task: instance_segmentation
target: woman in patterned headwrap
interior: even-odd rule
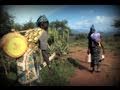
[[[49,57],[47,51],[47,47],[48,31],[47,33],[49,23],[48,20],[45,15],[43,15],[39,17],[36,23],[37,24],[37,28],[34,28],[34,32],[41,31],[41,33],[38,40],[39,41],[34,42],[33,43],[30,39],[30,42],[28,39],[29,46],[28,46],[29,48],[28,49],[21,60],[21,61],[19,60],[18,64],[17,62],[18,68],[19,78],[19,82],[21,82],[23,84],[32,83],[33,81],[37,82],[35,81],[39,82],[38,81],[40,82],[40,78],[39,80],[40,76],[39,71],[40,68],[39,65],[40,67],[39,63],[34,63],[39,61],[35,59],[37,58],[36,57],[34,53],[34,48],[35,50],[38,49],[34,47],[36,47],[36,43],[38,42],[39,44],[40,51],[42,52],[43,58],[46,62],[48,66],[49,70],[50,68]]]
[[[48,30],[49,22],[45,15],[43,15],[39,17],[36,24],[37,24],[37,27],[42,28],[44,31],[39,39],[39,45],[42,52],[43,58],[47,64],[49,71],[51,69],[49,59],[48,52],[47,51],[48,45],[47,40],[48,42]]]
[[[91,26],[90,31],[88,35],[88,53],[91,53],[91,65],[92,71],[91,69],[92,72],[95,71],[99,72],[100,71],[100,67],[101,55],[101,47],[103,51],[103,55],[104,53],[104,48],[101,42],[102,42],[100,33],[97,33],[94,27],[94,25],[92,25],[92,28]]]

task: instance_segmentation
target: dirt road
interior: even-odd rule
[[[70,56],[71,58],[71,59],[76,61],[80,63],[78,64],[80,65],[76,66],[76,69],[74,74],[70,79],[70,86],[104,86],[117,85],[120,80],[120,73],[119,75],[120,70],[120,66],[119,53],[111,51],[112,52],[106,51],[105,58],[105,59],[106,60],[102,61],[101,68],[101,72],[97,73],[97,72],[92,73],[88,70],[90,70],[89,64],[90,65],[87,61],[87,56],[86,51],[88,50],[78,47],[72,47],[70,50],[69,58]]]

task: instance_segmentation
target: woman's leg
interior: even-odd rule
[[[96,65],[96,72],[100,72],[101,71],[100,68],[100,61],[99,64]]]
[[[91,63],[92,71],[94,71],[98,70],[99,66],[100,61],[99,63],[100,55],[100,51],[98,47],[93,47],[91,50]]]
[[[91,59],[91,63],[90,68],[91,66],[91,72],[95,71],[94,70],[94,65],[95,67],[93,59]]]
[[[95,71],[99,72],[100,70],[100,63],[101,65],[100,60],[100,48],[98,47],[96,47],[96,51],[95,55],[96,53],[95,59],[95,63],[96,67],[95,65]]]

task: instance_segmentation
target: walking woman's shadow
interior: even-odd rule
[[[75,67],[81,70],[85,70],[89,71],[89,69],[81,64],[80,63],[80,62],[70,57],[66,59]]]

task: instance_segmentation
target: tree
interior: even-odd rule
[[[119,29],[120,31],[120,19],[116,20],[115,20],[113,25],[114,27]]]
[[[24,24],[22,29],[25,30],[29,29],[32,28],[30,29],[35,28],[35,24],[34,21],[33,23],[31,19],[30,21]]]
[[[59,30],[59,34],[61,34],[61,36],[64,32],[63,31],[67,32],[67,33],[71,34],[71,30],[68,26],[67,23],[68,25],[68,21],[66,20],[61,20],[63,21],[55,20],[57,21],[52,21],[49,26],[51,30],[55,30],[53,29],[58,30]]]
[[[21,27],[23,26],[17,23],[13,23],[12,28],[16,30],[20,30],[18,31],[22,30],[23,27]]]
[[[120,39],[120,18],[116,20],[115,20],[113,25],[111,26],[115,26],[113,27],[118,28],[118,30],[114,35],[114,37],[119,37]]]
[[[68,21],[67,20],[63,20],[60,22],[60,26],[62,30],[63,30],[69,27],[67,25]]]
[[[55,22],[54,21],[49,24],[50,29],[52,29],[52,31],[55,27]]]
[[[57,20],[52,22],[51,22],[49,26],[51,29],[55,29],[58,30],[59,26],[59,21]]]
[[[8,14],[7,11],[4,10],[4,7],[0,6],[0,37],[1,37],[5,34],[11,31],[12,26],[13,22],[13,17]]]
[[[69,29],[71,29],[67,26],[68,22],[67,20],[63,20],[61,21],[58,20],[51,22],[49,26],[51,29],[62,30]]]

